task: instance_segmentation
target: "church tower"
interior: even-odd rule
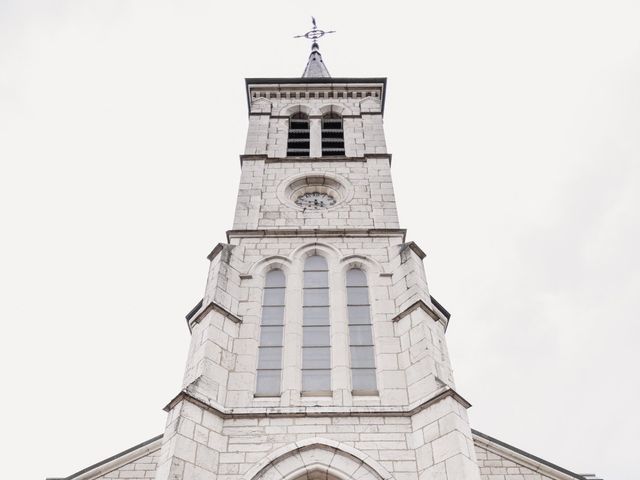
[[[466,410],[470,405],[456,392],[445,337],[450,314],[430,295],[420,246],[407,239],[398,219],[391,174],[391,155],[386,148],[383,124],[386,78],[331,78],[312,34],[312,50],[302,78],[248,78],[246,82],[249,122],[233,227],[209,255],[210,266],[204,297],[186,318],[192,338],[181,392],[167,404],[168,418],[157,465],[156,480],[296,480],[300,479],[323,480],[479,480],[480,476]]]

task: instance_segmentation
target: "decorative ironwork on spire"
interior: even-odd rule
[[[315,18],[312,16],[312,29],[304,34],[295,36],[294,38],[305,38],[312,41],[311,52],[306,66],[302,76],[304,78],[315,78],[330,77],[328,70],[324,64],[319,50],[319,46],[317,40],[321,38],[326,34],[335,33],[335,31],[325,31],[318,28]]]

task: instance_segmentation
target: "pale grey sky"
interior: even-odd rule
[[[179,388],[189,339],[183,315],[202,297],[207,267],[206,255],[230,227],[247,122],[243,77],[301,76],[308,52],[307,42],[290,37],[308,30],[310,14],[324,27],[339,31],[320,44],[325,61],[333,76],[385,76],[389,78],[385,121],[401,223],[425,251],[431,292],[453,315],[448,337],[459,392],[473,403],[470,415],[473,427],[571,470],[598,473],[608,480],[637,479],[640,385],[640,321],[640,5],[637,1],[333,2],[96,1],[1,0],[0,5],[0,195],[2,234],[0,289],[2,394],[4,478],[64,476],[164,431],[163,407]]]

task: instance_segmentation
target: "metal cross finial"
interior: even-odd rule
[[[312,22],[313,28],[309,31],[302,35],[293,36],[296,38],[306,38],[313,41],[314,44],[316,41],[325,35],[331,33],[335,33],[335,31],[324,31],[318,28],[316,23],[316,19],[312,16]]]

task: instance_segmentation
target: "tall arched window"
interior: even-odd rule
[[[285,285],[285,277],[282,270],[275,269],[268,272],[266,276],[263,300],[257,373],[256,396],[279,396],[281,392],[281,382],[282,360],[284,317]]]
[[[308,116],[302,112],[298,112],[291,116],[289,120],[289,128],[287,146],[287,156],[304,156],[308,157],[310,153],[310,128]]]
[[[354,394],[364,395],[377,393],[373,338],[369,296],[367,282],[365,273],[356,267],[347,271],[346,279],[347,291],[347,302],[352,380],[352,387]]]
[[[303,280],[303,304],[302,391],[302,395],[331,395],[330,324],[329,317],[329,301],[328,268],[326,259],[318,255],[314,255],[307,258],[304,265]]]
[[[322,117],[321,129],[322,141],[322,156],[341,155],[345,154],[344,144],[343,121],[341,116],[334,112],[329,112]]]

